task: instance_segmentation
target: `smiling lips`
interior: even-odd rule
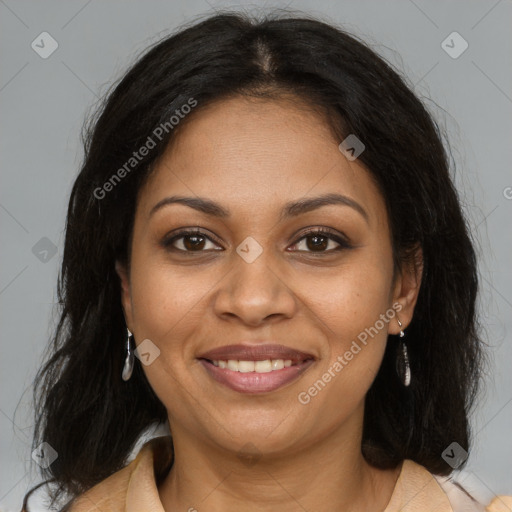
[[[236,391],[244,393],[258,393],[272,391],[298,378],[314,361],[314,356],[282,345],[273,344],[247,345],[238,344],[226,346],[211,350],[202,354],[198,358],[212,378]]]

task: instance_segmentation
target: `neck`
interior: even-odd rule
[[[360,452],[360,436],[348,435],[344,427],[307,446],[296,445],[285,453],[275,454],[260,454],[252,459],[201,441],[175,424],[171,429],[173,433],[175,457],[173,467],[159,488],[160,497],[165,510],[207,510],[217,512],[228,510],[257,511],[337,510],[352,511],[368,510],[383,511],[390,499],[400,470],[400,466],[391,470],[379,470],[369,465]],[[351,431],[361,432],[360,428]]]

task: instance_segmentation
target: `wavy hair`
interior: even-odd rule
[[[411,259],[413,248],[420,246],[423,254],[423,276],[414,316],[407,333],[413,381],[406,389],[396,375],[397,337],[390,334],[381,367],[366,397],[362,451],[369,464],[388,469],[409,458],[436,474],[446,475],[452,470],[441,454],[453,440],[469,451],[468,415],[478,392],[483,356],[475,308],[478,286],[475,250],[450,174],[450,160],[438,125],[398,71],[357,38],[331,24],[306,15],[294,16],[271,13],[258,20],[246,14],[225,12],[194,22],[154,44],[139,58],[107,96],[83,132],[85,157],[71,192],[67,214],[64,253],[57,286],[60,314],[44,365],[39,369],[34,393],[36,421],[34,447],[44,440],[58,452],[58,458],[43,474],[56,488],[50,493],[55,501],[65,495],[74,498],[124,466],[141,433],[152,423],[166,421],[167,414],[137,362],[131,381],[122,382],[126,328],[121,302],[120,282],[114,267],[117,258],[129,266],[131,241],[137,196],[174,134],[207,104],[236,95],[276,99],[284,95],[294,95],[322,113],[339,141],[354,133],[367,146],[359,158],[374,179],[387,205],[395,268]],[[180,125],[157,138],[155,147],[137,162],[136,167],[100,199],[97,192],[169,118],[192,98],[198,104]]]

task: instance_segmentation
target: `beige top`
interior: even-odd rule
[[[76,512],[165,512],[159,497],[158,486],[168,470],[172,461],[172,447],[170,435],[152,439],[143,446],[135,459],[126,466],[101,482],[77,498],[70,510]],[[486,506],[471,499],[462,490],[447,479],[433,475],[422,466],[411,460],[405,460],[390,500],[384,512],[512,512],[512,496],[497,496]]]

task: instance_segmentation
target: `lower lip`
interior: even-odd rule
[[[250,372],[245,373],[217,367],[205,359],[200,359],[201,363],[212,378],[237,392],[246,393],[261,393],[273,391],[295,380],[301,375],[313,364],[314,360],[312,359],[285,368],[264,373]]]

